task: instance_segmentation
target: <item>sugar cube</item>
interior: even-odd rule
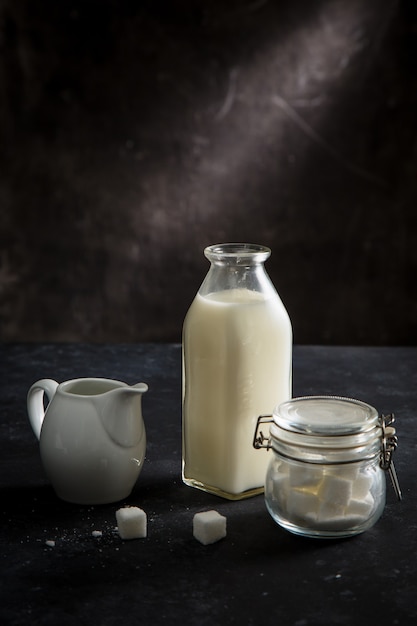
[[[343,507],[347,505],[352,495],[352,481],[345,479],[343,476],[327,474],[321,486],[319,497],[326,502],[341,506]]]
[[[342,521],[345,513],[342,505],[336,502],[332,501],[325,501],[321,503],[318,513],[318,521],[327,525],[330,523],[337,524]]]
[[[370,515],[375,503],[373,496],[369,492],[364,499],[358,500],[352,499],[349,503],[347,511],[347,515],[355,515],[360,516],[364,519],[368,518]]]
[[[193,520],[193,536],[204,545],[212,544],[225,537],[226,535],[226,517],[213,510],[197,513],[195,513]]]
[[[290,468],[289,481],[290,487],[299,488],[313,488],[317,486],[317,488],[323,477],[323,469],[319,466],[316,467],[312,465],[308,467],[304,464],[295,465],[295,464]]]
[[[301,520],[305,519],[306,515],[317,515],[317,510],[320,502],[315,494],[307,491],[293,489],[288,495],[287,505],[288,511],[293,521],[297,519]]]
[[[123,539],[145,538],[147,535],[147,516],[144,510],[137,507],[123,507],[116,511],[116,517],[119,535]]]
[[[289,489],[288,484],[288,476],[280,474],[276,474],[268,477],[265,487],[265,493],[274,501],[280,503],[281,506],[285,504],[288,494]]]
[[[357,478],[354,482],[352,492],[352,497],[357,500],[366,499],[367,496],[370,495],[370,489],[372,485],[373,479],[372,481],[372,476],[364,474],[359,474]]]
[[[339,471],[341,475],[342,473],[344,478],[349,480],[354,481],[356,480],[360,473],[360,469],[358,468],[357,464],[353,463],[354,464],[350,464],[343,466]]]

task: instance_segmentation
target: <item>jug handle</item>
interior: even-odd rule
[[[27,395],[27,406],[28,416],[34,433],[39,441],[43,421],[45,416],[45,410],[43,401],[44,393],[46,393],[49,403],[50,403],[56,391],[58,384],[54,379],[41,379],[33,384],[30,388]]]

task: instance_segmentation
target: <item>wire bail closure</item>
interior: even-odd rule
[[[273,422],[273,415],[260,415],[257,419],[256,427],[253,440],[253,448],[258,449],[264,448],[268,450],[271,448],[270,437],[266,437],[259,429],[262,424],[271,423]],[[265,441],[268,441],[267,445],[263,445]]]
[[[380,463],[381,468],[389,473],[394,490],[399,501],[402,501],[402,494],[392,456],[398,444],[398,438],[395,433],[395,428],[391,425],[396,421],[393,413],[386,415],[381,414],[380,419],[380,423],[382,430],[382,445]]]

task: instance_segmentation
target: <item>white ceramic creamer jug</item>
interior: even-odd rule
[[[123,382],[101,378],[81,378],[59,383],[51,379],[42,379],[32,385],[27,395],[27,406],[30,423],[40,443],[40,454],[45,471],[57,495],[62,499],[73,503],[93,505],[119,501],[130,494],[142,468],[146,449],[146,433],[142,415],[141,398],[148,388],[145,382],[130,386]],[[44,392],[49,400],[48,407],[44,409]]]

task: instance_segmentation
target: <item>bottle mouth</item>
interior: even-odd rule
[[[235,262],[251,262],[263,262],[271,255],[271,248],[259,244],[243,243],[224,243],[222,244],[216,244],[206,247],[204,251],[205,256],[211,261],[220,261],[235,260]]]

